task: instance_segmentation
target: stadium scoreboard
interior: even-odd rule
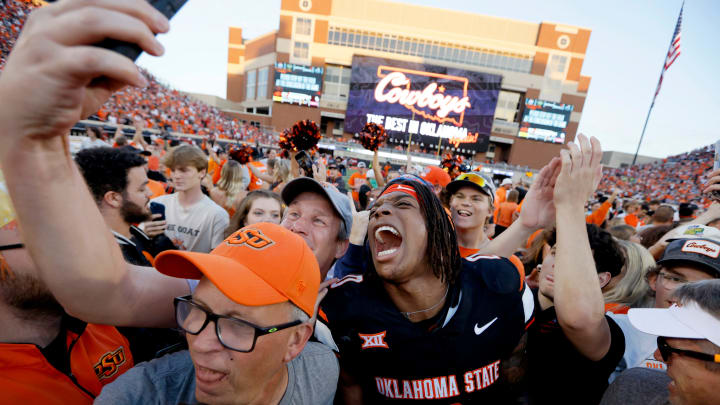
[[[519,137],[546,142],[563,144],[565,142],[566,130],[573,109],[573,105],[557,103],[530,98],[526,98],[524,111],[518,135]]]
[[[276,62],[274,75],[275,79],[273,95],[273,101],[282,103],[297,104],[302,106],[319,107],[322,87],[322,80],[324,71],[324,67],[298,65],[289,63],[280,62]]]
[[[434,148],[440,143],[445,147],[451,146],[465,153],[483,152],[487,151],[491,129],[503,76],[448,67],[365,56],[354,55],[352,62],[351,82],[345,119],[345,131],[358,133],[366,123],[373,122],[384,126],[391,140],[406,142],[412,137],[412,142]]]

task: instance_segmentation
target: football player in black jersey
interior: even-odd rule
[[[374,403],[386,401],[434,400],[439,403],[507,403],[510,395],[504,390],[501,360],[510,355],[532,320],[534,306],[531,294],[513,265],[506,259],[495,256],[473,255],[462,261],[459,254],[454,230],[440,202],[431,189],[419,181],[403,178],[390,182],[369,212],[368,241],[369,266],[364,274],[350,275],[335,283],[321,305],[340,351],[342,378],[340,394],[347,403]]]

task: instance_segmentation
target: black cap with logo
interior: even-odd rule
[[[710,239],[677,239],[670,242],[665,250],[663,257],[656,263],[660,265],[677,264],[684,262],[689,262],[702,265],[710,270],[715,277],[720,277],[720,243]]]

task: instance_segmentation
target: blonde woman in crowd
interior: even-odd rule
[[[620,314],[627,313],[629,308],[641,308],[653,306],[653,300],[649,292],[649,286],[645,279],[646,272],[655,266],[655,260],[648,250],[640,244],[624,240],[616,240],[621,247],[625,256],[626,262],[619,276],[613,277],[605,287],[603,293],[606,304],[606,310],[611,312]]]
[[[205,177],[204,185],[208,188],[208,191],[212,200],[225,209],[231,217],[234,215],[237,206],[240,202],[246,196],[246,192],[250,179],[247,169],[237,162],[233,160],[228,160],[222,167],[220,179],[216,185],[212,185],[212,181],[208,181],[209,177]]]

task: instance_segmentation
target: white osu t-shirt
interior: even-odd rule
[[[165,235],[181,250],[208,253],[223,241],[224,232],[229,224],[229,216],[226,210],[204,195],[202,199],[190,207],[183,207],[179,202],[178,193],[160,196],[151,201],[165,205],[165,213],[167,224]]]

